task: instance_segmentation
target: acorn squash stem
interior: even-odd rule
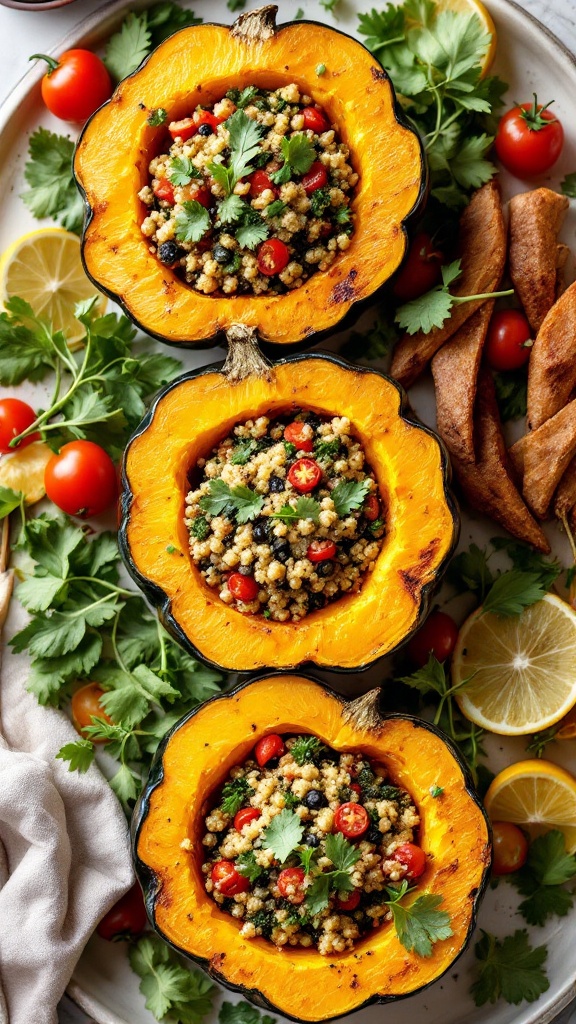
[[[232,324],[226,333],[228,345],[228,353],[222,371],[230,383],[237,383],[249,377],[259,377],[267,380],[271,379],[271,364],[262,354],[258,346],[258,340],[256,330],[243,324]]]
[[[246,43],[259,42],[269,39],[276,33],[276,15],[279,8],[275,5],[266,5],[266,6],[241,14],[233,24],[230,31],[232,36],[241,39]]]
[[[380,688],[376,688],[346,704],[342,712],[342,718],[353,727],[366,732],[380,733],[382,726],[382,716],[380,710],[380,702],[381,692]]]

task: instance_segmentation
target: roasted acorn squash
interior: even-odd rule
[[[255,680],[188,713],[163,742],[133,820],[135,867],[143,888],[150,920],[160,935],[223,984],[243,993],[248,1000],[300,1021],[319,1021],[341,1016],[371,1002],[385,1002],[415,993],[441,977],[464,950],[475,923],[475,913],[487,880],[490,863],[490,835],[488,821],[459,754],[434,726],[416,718],[378,712],[378,689],[349,704],[310,678],[280,674]],[[353,951],[326,957],[314,951],[284,947],[281,952],[265,939],[243,939],[238,924],[205,893],[201,871],[204,803],[234,765],[246,758],[259,737],[267,733],[311,732],[336,750],[359,750],[388,768],[391,779],[410,793],[421,816],[419,843],[428,855],[428,866],[409,901],[426,892],[442,895],[441,909],[449,913],[453,936],[436,944],[429,959],[410,953],[399,942],[393,924],[386,924],[358,942]],[[443,795],[433,799],[430,788],[440,783]],[[193,843],[191,853],[180,847],[187,838]]]
[[[148,333],[168,342],[196,347],[216,343],[218,334],[237,322],[256,328],[262,340],[279,344],[300,342],[333,328],[355,303],[373,294],[398,267],[407,249],[404,223],[424,197],[426,173],[421,142],[400,111],[390,80],[373,55],[359,42],[328,26],[304,20],[275,28],[276,6],[242,14],[233,27],[204,24],[183,29],[163,42],[135,73],[120,83],[111,100],[90,118],[78,143],[74,164],[76,179],[86,201],[87,213],[83,244],[85,270],[97,286],[121,304],[129,316]],[[148,163],[161,144],[166,130],[146,123],[150,111],[164,107],[171,122],[188,114],[199,103],[212,104],[232,88],[256,84],[270,90],[294,81],[328,112],[351,151],[351,159],[361,178],[352,205],[356,226],[351,245],[326,272],[316,273],[301,287],[281,296],[211,297],[193,290],[149,252],[147,241],[139,229],[145,209],[137,194],[147,180]],[[319,76],[315,70],[321,58],[327,71]]]
[[[457,539],[458,517],[447,484],[448,463],[442,444],[430,430],[404,417],[402,389],[384,375],[318,352],[269,364],[264,362],[257,349],[239,330],[238,348],[231,333],[231,351],[226,365],[207,366],[183,375],[162,391],[127,448],[124,462],[123,519],[120,534],[121,549],[129,571],[159,611],[167,629],[197,657],[231,671],[253,671],[259,668],[291,668],[307,662],[348,672],[364,668],[399,645],[420,624],[427,611],[430,591],[439,579]],[[293,408],[310,408],[321,414],[347,416],[362,443],[386,505],[387,534],[373,570],[366,577],[359,593],[345,596],[297,622],[272,622],[259,615],[247,616],[223,603],[213,589],[209,588],[188,554],[189,540],[184,518],[188,471],[242,420]]]

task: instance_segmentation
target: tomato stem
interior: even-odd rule
[[[46,61],[49,66],[45,76],[49,77],[60,66],[58,61],[51,57],[47,55],[41,54],[34,54],[28,60],[42,60]]]
[[[546,105],[538,105],[537,98],[537,94],[533,92],[534,101],[532,105],[529,109],[525,109],[522,105],[518,104],[520,115],[531,131],[537,132],[550,125],[556,123],[556,118],[545,118],[541,116],[551,105],[555,101],[551,100]]]

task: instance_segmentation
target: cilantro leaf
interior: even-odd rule
[[[541,885],[533,875],[527,873],[517,880],[511,877],[519,892],[526,897],[518,906],[518,911],[530,925],[543,926],[548,918],[553,915],[559,917],[566,916],[573,906],[574,902],[574,895],[559,885]]]
[[[281,143],[282,155],[284,159],[283,167],[271,175],[272,180],[277,184],[287,183],[293,174],[304,175],[310,168],[316,157],[316,152],[305,133],[298,132],[289,137],[284,136]]]
[[[436,910],[443,901],[442,895],[426,893],[418,897],[410,907],[401,905],[400,901],[408,890],[405,882],[399,889],[386,887],[391,899],[385,903],[390,907],[399,940],[408,951],[413,951],[421,957],[428,957],[432,955],[434,943],[450,937],[453,933],[450,924],[450,918],[447,912]]]
[[[181,28],[202,23],[202,17],[196,17],[194,11],[183,8],[177,3],[172,0],[161,0],[147,9],[148,28],[151,34],[151,47],[155,48],[165,39]]]
[[[175,221],[175,237],[180,241],[194,243],[200,240],[209,229],[211,224],[209,212],[203,205],[196,200],[190,200],[182,203],[183,209],[176,214]]]
[[[411,335],[421,332],[426,334],[436,327],[441,327],[449,316],[453,303],[453,299],[449,292],[441,285],[425,294],[402,305],[396,310],[395,321]]]
[[[299,848],[297,852],[301,864],[306,874],[310,874],[315,863],[319,855],[319,849],[311,847],[305,846]]]
[[[243,224],[236,230],[235,235],[237,241],[240,247],[252,250],[262,241],[266,239],[268,235],[268,227],[263,219],[259,218],[258,224],[253,222]]]
[[[285,808],[274,816],[270,824],[262,833],[262,840],[263,848],[272,850],[274,857],[283,864],[295,848],[300,844],[304,831],[304,827],[298,815],[294,812]]]
[[[340,439],[336,438],[332,441],[316,440],[314,443],[314,456],[319,461],[334,461],[338,457],[341,447]]]
[[[47,217],[57,221],[68,230],[80,234],[84,217],[84,209],[81,196],[75,184],[72,171],[74,144],[71,139],[57,134],[40,127],[29,138],[29,158],[25,164],[24,177],[30,188],[20,195],[35,218],[40,219]]]
[[[331,493],[331,497],[334,503],[334,507],[337,514],[340,518],[347,516],[354,510],[359,509],[362,505],[365,498],[371,489],[371,480],[367,478],[361,481],[341,481],[334,489]]]
[[[326,855],[331,861],[337,871],[342,872],[347,870],[355,864],[361,857],[361,853],[359,849],[345,839],[341,833],[327,835],[325,842],[325,849]]]
[[[235,864],[239,873],[246,877],[253,883],[264,873],[265,869],[257,863],[255,852],[252,850],[243,853],[236,859]]]
[[[201,972],[184,967],[179,959],[159,937],[153,934],[147,933],[130,947],[129,954],[130,965],[136,974],[141,978],[140,989],[146,1000],[146,1006],[160,1021],[171,1011],[170,1018],[181,1024],[196,1024],[212,1010],[213,1000],[216,990],[210,979]]]
[[[547,591],[540,574],[512,570],[504,573],[495,580],[483,603],[483,613],[489,612],[504,617],[514,616],[520,614],[524,608],[528,607],[542,599]]]
[[[260,151],[262,139],[266,131],[265,127],[251,118],[242,109],[238,109],[225,121],[225,126],[229,132],[230,164],[234,179],[234,186],[250,168],[251,161]]]
[[[246,205],[245,201],[235,194],[231,194],[223,199],[218,206],[218,221],[224,224],[234,223],[242,218]]]
[[[123,22],[119,31],[111,36],[106,47],[104,55],[104,62],[113,79],[119,81],[137,69],[153,47],[146,13],[139,14],[129,12]]]
[[[305,902],[308,913],[313,916],[329,905],[330,882],[329,873],[320,873],[314,880],[311,886],[306,889],[306,893]]]
[[[425,695],[429,693],[434,692],[440,695],[444,695],[448,687],[444,665],[438,661],[434,655],[430,654],[426,665],[420,668],[410,675],[401,677],[399,681]]]
[[[561,564],[556,560],[549,560],[524,543],[509,538],[499,537],[493,537],[490,542],[496,551],[504,550],[512,562],[513,568],[522,571],[534,573],[541,577],[542,583],[548,590],[563,571]]]
[[[530,845],[526,864],[509,878],[521,894],[528,897],[520,903],[518,910],[530,924],[542,926],[550,915],[555,915],[561,917],[566,915],[573,905],[573,895],[561,886],[576,875],[576,857],[566,852],[564,836],[559,830],[553,830],[536,838]]]
[[[252,455],[258,451],[258,441],[252,437],[251,439],[241,440],[234,446],[230,460],[232,465],[246,465],[250,459]]]
[[[234,816],[241,807],[246,803],[248,796],[252,791],[250,786],[245,777],[241,777],[227,781],[223,787],[220,807],[223,813]]]
[[[562,193],[569,198],[576,198],[576,172],[573,172],[565,176],[560,186]]]
[[[281,216],[287,208],[287,204],[281,200],[277,199],[268,205],[263,212],[268,220],[269,218]]]
[[[174,158],[170,161],[167,174],[171,182],[177,186],[184,186],[190,182],[193,178],[202,178],[201,173],[192,161],[190,157],[183,156]]]
[[[93,743],[87,739],[80,739],[63,746],[56,755],[56,758],[68,762],[69,766],[69,771],[73,771],[77,770],[81,773],[85,773],[93,762],[95,751]]]
[[[527,375],[523,370],[516,371],[493,372],[497,400],[501,417],[504,422],[512,421],[524,418],[527,413]]]
[[[562,884],[570,880],[576,873],[576,856],[567,852],[563,834],[558,830],[552,830],[533,840],[530,845],[527,863],[528,867],[542,885],[553,886]]]
[[[246,486],[240,485],[232,488],[219,478],[209,482],[210,493],[202,496],[199,501],[200,508],[212,515],[223,515],[229,517],[234,514],[238,523],[243,524],[255,518],[261,510],[264,502],[263,497]]]
[[[11,489],[0,485],[0,520],[6,518],[13,511],[20,506],[23,497],[20,492],[15,492]]]
[[[479,188],[493,177],[496,172],[496,167],[492,162],[484,158],[489,151],[494,141],[493,137],[483,134],[464,139],[450,162],[450,170],[453,176],[460,185],[467,190]],[[463,103],[463,96],[458,102]]]
[[[258,1009],[244,1001],[234,1004],[225,1001],[221,1006],[218,1019],[220,1024],[276,1024],[276,1019],[264,1014],[263,1016]]]
[[[321,508],[320,504],[313,498],[302,496],[297,501],[295,506],[288,504],[281,507],[279,511],[273,514],[270,518],[278,518],[288,524],[294,523],[301,519],[310,519],[316,523],[318,522]]]
[[[460,552],[452,561],[448,570],[447,577],[450,583],[461,591],[471,591],[478,595],[481,604],[487,592],[494,582],[494,578],[488,566],[486,551],[480,548],[473,542],[467,551]]]
[[[237,89],[230,89],[226,94],[227,98],[231,99],[235,104],[237,108],[242,109],[249,105],[258,94],[258,89],[254,86],[248,86],[241,91]]]
[[[517,1006],[521,1001],[533,1002],[550,987],[543,965],[547,958],[546,946],[530,947],[526,930],[517,930],[514,934],[499,940],[493,935],[482,930],[482,937],[475,945],[475,955],[479,962],[478,975],[470,990],[476,1006],[482,1006],[488,1002],[493,1003],[500,997]]]

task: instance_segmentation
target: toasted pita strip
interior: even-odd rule
[[[513,197],[509,203],[509,220],[510,234],[509,265],[510,275],[533,332],[539,331],[545,317],[555,302],[556,296],[558,261],[557,236],[569,205],[568,198],[546,188],[539,188]]]
[[[576,385],[576,282],[567,289],[550,310],[539,331],[530,355],[527,402],[529,427],[533,430],[537,429],[566,405]]]
[[[576,504],[576,457],[573,457],[559,483],[554,498],[554,513],[557,518],[563,519]]]
[[[431,365],[436,395],[437,429],[451,454],[465,464],[475,462],[474,441],[474,406],[482,351],[494,305],[494,301],[489,301],[479,308],[435,355]]]
[[[476,192],[460,218],[459,248],[462,261],[462,272],[452,291],[454,295],[462,296],[488,293],[497,290],[503,273],[506,257],[506,230],[501,207],[500,189],[493,179]],[[427,334],[404,335],[395,349],[390,373],[403,385],[408,388],[422,372],[431,358],[438,350],[476,311],[486,299],[455,305],[451,315],[441,328],[435,328]]]
[[[528,505],[539,518],[546,518],[554,492],[576,451],[576,400],[573,401],[537,429],[525,435],[511,448],[509,453],[516,471],[523,479],[522,489],[524,497]]]
[[[504,441],[493,381],[490,372],[484,368],[480,371],[476,404],[476,431],[475,444],[477,459],[476,464],[468,464],[454,458],[452,462],[457,478],[466,497],[473,507],[498,522],[514,536],[547,553],[550,549],[547,539],[525,505],[511,478],[511,472]]]
[[[561,296],[566,289],[567,285],[566,278],[566,271],[569,257],[571,255],[569,247],[563,244],[557,245],[556,270],[556,277],[555,296],[556,300]]]

